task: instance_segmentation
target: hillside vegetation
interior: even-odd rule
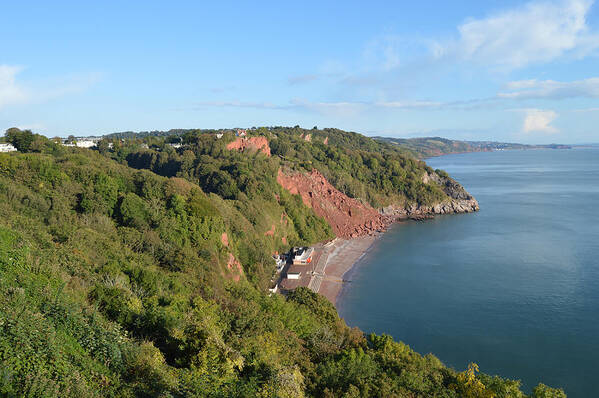
[[[281,166],[308,172],[316,168],[338,189],[350,197],[362,199],[375,207],[396,203],[434,204],[447,198],[439,186],[422,182],[425,171],[434,172],[424,162],[417,160],[402,149],[366,137],[356,133],[349,133],[334,129],[318,130],[306,130],[298,128],[260,128],[253,134],[265,136],[269,142],[272,158],[255,153],[250,157],[247,153],[241,154],[226,149],[226,144],[234,140],[233,134],[229,133],[219,140],[209,131],[189,131],[179,136],[170,136],[165,139],[154,137],[144,138],[150,146],[148,150],[139,149],[131,139],[114,152],[113,158],[126,161],[131,167],[148,169],[165,176],[181,175],[200,184],[206,191],[214,192],[234,200],[240,192],[251,196],[255,191],[250,178],[259,175],[272,175],[262,173],[261,167],[276,167]],[[180,142],[185,146],[177,152],[166,146],[165,142]]]
[[[40,136],[14,130],[7,137],[21,152],[0,154],[0,386],[0,396],[125,397],[524,397],[517,382],[479,373],[476,364],[461,372],[446,367],[432,355],[423,356],[388,336],[368,335],[346,326],[327,299],[302,287],[286,297],[266,294],[274,269],[270,254],[294,246],[333,238],[331,227],[309,207],[276,183],[278,169],[309,170],[317,167],[339,190],[373,205],[448,200],[436,182],[423,183],[421,177],[428,166],[394,148],[359,135],[337,131],[306,131],[282,129],[264,131],[274,156],[251,150],[241,152],[225,148],[234,138],[231,133],[220,140],[205,132],[184,132],[184,146],[177,150],[167,145],[163,137],[145,137],[146,150],[139,139],[105,141],[95,150],[64,147]],[[532,392],[534,397],[564,397],[563,392],[540,385]]]

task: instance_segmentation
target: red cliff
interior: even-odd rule
[[[247,149],[255,150],[260,151],[267,156],[271,156],[270,148],[268,141],[266,137],[260,136],[246,138],[244,137],[240,137],[226,145],[226,149],[233,150],[243,151]]]
[[[318,170],[314,169],[311,173],[285,173],[280,169],[278,173],[277,182],[292,194],[300,194],[304,203],[308,206],[313,208],[317,215],[324,218],[331,226],[337,237],[350,238],[372,234],[378,231],[383,230],[390,224],[392,218],[382,215],[375,209],[357,199],[349,197],[332,186]]]

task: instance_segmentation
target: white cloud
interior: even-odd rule
[[[589,0],[563,0],[561,1],[537,1],[528,3],[520,7],[500,12],[481,19],[472,19],[458,26],[459,38],[455,41],[445,44],[436,44],[431,51],[437,57],[451,56],[476,63],[509,69],[519,68],[532,64],[549,62],[568,54],[578,57],[583,57],[592,53],[599,47],[599,35],[589,30],[585,19],[593,2]]]
[[[0,110],[6,106],[48,101],[52,99],[82,91],[94,84],[100,79],[100,75],[96,73],[55,78],[54,81],[46,81],[33,87],[29,84],[18,81],[17,76],[23,70],[22,66],[0,65]]]
[[[440,102],[424,101],[396,101],[362,102],[342,101],[338,102],[312,101],[300,98],[295,98],[290,100],[287,104],[277,104],[266,102],[236,101],[204,101],[196,103],[198,106],[246,108],[268,109],[279,110],[296,109],[312,111],[324,114],[352,114],[366,110],[378,108],[383,109],[430,109],[444,106],[445,104]]]
[[[283,109],[287,107],[267,102],[263,102],[241,101],[234,100],[232,101],[206,101],[198,102],[197,105],[201,107],[205,106],[216,107],[246,108],[269,109]]]
[[[550,110],[532,109],[527,109],[525,115],[522,129],[524,133],[540,132],[550,134],[554,134],[560,131],[556,128],[550,124],[557,118],[558,114],[554,111]]]
[[[531,79],[529,80],[524,80],[508,82],[505,86],[507,90],[517,90],[533,88],[537,86],[539,82],[535,79]]]
[[[19,124],[17,127],[22,130],[30,130],[38,132],[41,130],[43,130],[47,127],[44,124],[40,123],[33,123],[31,124]]]
[[[317,74],[303,74],[305,75],[292,76],[288,78],[288,82],[290,85],[294,85],[299,84],[308,83],[319,79],[320,76]]]
[[[517,81],[511,82],[506,85],[507,92],[498,93],[498,97],[509,99],[559,99],[579,97],[594,98],[599,98],[599,78],[590,78],[588,79],[569,82],[561,82],[550,80],[533,80]]]
[[[401,65],[400,52],[406,49],[406,41],[395,35],[385,35],[376,38],[368,43],[364,49],[363,56],[366,63],[368,65],[374,69],[391,70]]]
[[[301,109],[311,111],[325,115],[338,116],[343,116],[347,117],[356,115],[366,109],[370,104],[359,102],[314,102],[301,99],[293,99],[290,106],[297,109]]]
[[[29,96],[26,90],[16,82],[16,75],[23,69],[16,66],[0,65],[0,109],[8,105],[11,105],[26,102]]]
[[[388,101],[386,102],[378,102],[374,103],[375,106],[387,108],[405,109],[428,108],[435,108],[445,105],[441,102],[425,101]]]

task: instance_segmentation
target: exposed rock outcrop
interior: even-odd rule
[[[244,274],[242,265],[241,264],[235,257],[232,253],[228,253],[228,257],[227,268],[229,270],[231,279],[232,279],[236,282],[238,282],[243,275]]]
[[[278,183],[292,194],[299,194],[306,205],[314,209],[315,213],[326,220],[331,226],[337,237],[350,238],[368,235],[384,230],[396,219],[425,219],[440,214],[467,213],[479,210],[478,202],[458,183],[449,177],[427,172],[423,177],[423,182],[428,184],[435,183],[439,185],[448,197],[446,201],[432,205],[425,205],[413,204],[406,206],[387,206],[378,211],[370,206],[354,198],[350,198],[332,186],[318,170],[314,169],[309,173],[302,173],[289,171],[285,172],[279,169],[277,179]]]
[[[387,206],[382,209],[382,214],[396,216],[402,218],[413,218],[420,219],[439,214],[467,213],[474,212],[479,210],[479,205],[476,199],[471,195],[457,182],[449,177],[443,176],[436,173],[427,173],[423,177],[423,183],[429,183],[433,182],[438,184],[449,198],[446,201],[430,206],[414,204],[406,207]]]
[[[275,230],[275,225],[273,224],[270,230],[266,231],[264,235],[267,236],[274,236]]]
[[[266,137],[260,136],[246,138],[244,137],[240,137],[226,145],[226,149],[232,150],[245,151],[246,149],[250,149],[260,151],[266,155],[270,157],[271,153],[268,141]]]

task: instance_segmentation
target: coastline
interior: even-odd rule
[[[322,272],[315,271],[309,286],[317,285],[316,292],[323,295],[338,309],[338,301],[345,286],[350,282],[346,278],[362,258],[371,248],[377,239],[381,236],[383,232],[378,234],[359,237],[348,239],[336,239],[329,245],[322,248],[321,257],[323,264],[317,264],[316,267],[322,268]],[[317,278],[321,280],[316,282]]]
[[[478,201],[471,195],[458,183],[447,176],[439,175],[435,173],[426,173],[423,178],[425,183],[431,180],[437,182],[449,198],[448,201],[429,206],[413,205],[408,208],[398,208],[391,205],[380,209],[377,213],[377,222],[371,221],[359,226],[350,233],[344,228],[342,233],[333,241],[315,246],[315,263],[307,273],[310,281],[298,281],[297,286],[301,285],[306,286],[313,291],[323,295],[339,310],[338,303],[342,292],[350,281],[347,279],[359,260],[368,252],[377,239],[395,224],[408,219],[422,221],[440,215],[469,213],[479,211]]]

